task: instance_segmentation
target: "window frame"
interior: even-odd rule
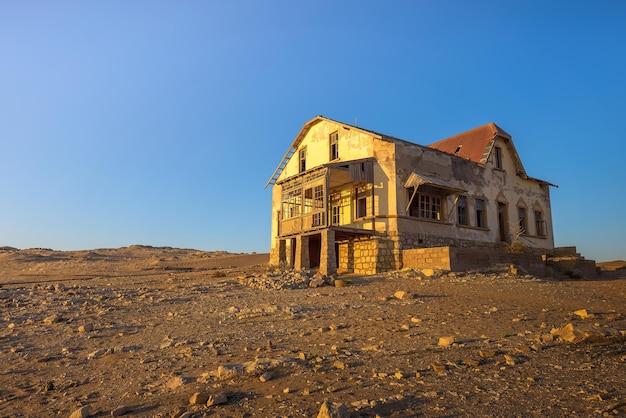
[[[331,161],[336,160],[339,158],[338,137],[338,131],[336,131],[329,134],[329,160]]]
[[[457,225],[468,226],[469,224],[469,220],[467,214],[467,196],[459,196],[457,202]]]
[[[420,219],[441,222],[445,221],[444,216],[445,194],[422,192],[418,191],[411,202],[407,215],[410,217]],[[412,187],[407,189],[408,197],[410,199],[414,192],[414,188]]]
[[[299,163],[299,173],[306,171],[306,147],[302,147],[298,152],[299,157],[298,161]]]
[[[502,148],[498,146],[494,146],[494,164],[496,169],[503,170],[502,152]]]
[[[486,206],[486,199],[482,198],[474,198],[475,210],[475,226],[478,228],[487,229]]]
[[[529,231],[528,230],[528,212],[526,207],[524,206],[518,206],[518,226],[520,229],[520,234],[523,235],[528,235]],[[522,215],[523,212],[523,217]]]
[[[543,215],[543,211],[535,209],[534,211],[535,225],[535,232],[537,237],[547,237],[547,223]]]

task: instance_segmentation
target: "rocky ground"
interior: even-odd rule
[[[88,416],[177,417],[313,417],[317,416],[388,417],[439,416],[626,416],[626,273],[617,267],[593,281],[559,281],[537,278],[503,268],[479,272],[455,273],[410,270],[371,276],[341,276],[343,287],[335,287],[332,279],[308,272],[282,272],[267,268],[267,254],[242,255],[137,246],[119,249],[67,252],[2,248],[0,256],[0,417]]]

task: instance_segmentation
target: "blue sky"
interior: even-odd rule
[[[622,1],[575,2],[395,1],[211,1],[1,2],[0,12],[0,244],[24,248],[87,249],[142,244],[240,252],[269,251],[271,190],[262,188],[305,121],[318,114],[425,145],[494,120],[511,135],[529,175],[557,184],[551,195],[556,245],[576,245],[584,256],[600,260],[626,259],[624,120],[626,113],[626,4]]]

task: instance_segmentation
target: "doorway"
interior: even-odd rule
[[[321,246],[321,237],[320,233],[315,235],[308,236],[309,246],[309,264],[310,268],[320,268]]]
[[[507,211],[507,204],[500,202],[498,202],[498,219],[499,237],[500,241],[504,242],[508,242],[508,231],[507,224],[508,226]]]

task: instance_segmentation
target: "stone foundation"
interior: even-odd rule
[[[549,275],[550,271],[547,267],[545,259],[541,254],[526,254],[512,253],[501,251],[451,247],[438,247],[432,248],[409,249],[402,251],[404,268],[430,268],[454,271],[462,271],[488,268],[498,264],[514,264],[522,267],[531,274],[541,277]]]

